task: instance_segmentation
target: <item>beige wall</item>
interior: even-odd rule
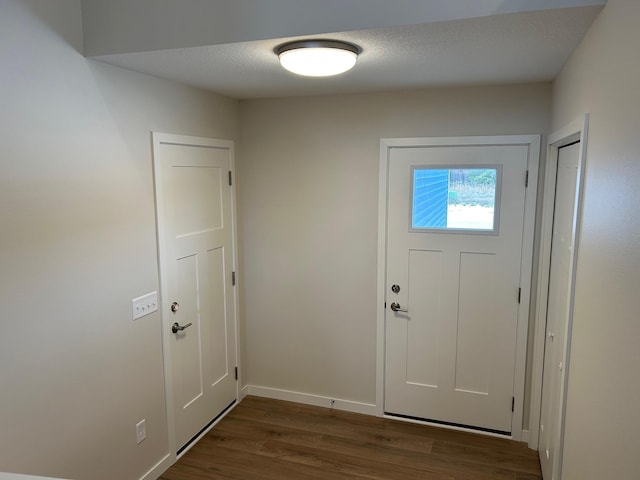
[[[150,130],[237,139],[238,109],[235,101],[86,60],[78,53],[82,40],[79,0],[0,0],[0,113],[0,299],[3,330],[0,341],[0,469],[81,479],[139,478],[168,452],[164,402],[159,315],[131,322],[130,299],[158,288]],[[475,135],[542,133],[550,132],[551,86],[535,85],[439,89],[419,92],[241,101],[241,137],[237,156],[242,262],[242,317],[246,319],[246,383],[368,403],[375,402],[375,361],[378,155],[380,137]],[[586,111],[591,113],[585,205],[578,265],[575,323],[569,381],[564,479],[635,478],[640,468],[636,427],[640,423],[637,367],[640,363],[640,324],[637,320],[640,255],[638,131],[640,68],[638,57],[640,5],[636,0],[611,0],[553,87],[553,127],[554,131]],[[147,418],[147,440],[136,446],[134,423]]]
[[[79,0],[0,0],[0,33],[0,297],[2,328],[0,339],[0,470],[92,480],[138,479],[168,453],[159,314],[131,321],[131,299],[158,288],[150,130],[234,139],[237,131],[237,102],[150,77],[85,60],[80,53],[82,38]],[[147,440],[136,446],[135,425],[143,417],[147,422]]]
[[[586,112],[590,112],[584,209],[578,260],[572,349],[570,359],[563,480],[636,479],[640,477],[640,437],[637,430],[640,425],[640,301],[640,133],[639,129],[640,95],[640,57],[638,53],[640,42],[640,3],[636,0],[610,0],[554,84],[553,97],[553,128],[557,129]]]
[[[438,89],[417,92],[245,101],[241,103],[241,147],[239,169],[239,203],[243,214],[244,294],[246,313],[246,349],[249,384],[375,404],[376,328],[376,288],[379,146],[381,137],[446,136],[546,133],[550,125],[550,84],[537,84],[531,85]]]

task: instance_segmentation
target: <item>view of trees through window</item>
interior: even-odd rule
[[[465,205],[470,206],[477,205],[485,207],[494,207],[495,199],[496,177],[497,173],[496,169],[458,169],[454,170],[449,170],[449,186],[448,190],[449,196],[448,200],[450,205]]]

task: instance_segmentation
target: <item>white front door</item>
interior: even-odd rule
[[[529,145],[504,145],[489,144],[390,148],[388,164],[387,252],[386,257],[385,386],[384,409],[387,414],[475,428],[508,434],[512,431],[516,337],[518,324],[527,166],[530,154]]]
[[[558,149],[557,169],[548,295],[546,333],[539,443],[539,452],[544,480],[553,480],[558,478],[559,458],[561,447],[564,393],[565,365],[569,319],[570,291],[573,270],[574,226],[576,207],[576,194],[580,144],[576,143]]]
[[[175,453],[179,453],[212,421],[236,401],[236,374],[235,308],[233,283],[234,245],[231,178],[233,142],[154,133],[154,153],[160,254],[163,330],[167,373],[170,387],[168,402],[173,418]]]

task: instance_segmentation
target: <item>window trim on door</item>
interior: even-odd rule
[[[514,403],[511,438],[518,441],[523,440],[522,422],[524,411],[524,400],[529,314],[537,191],[541,135],[510,135],[505,136],[441,137],[403,138],[382,138],[380,144],[378,224],[377,298],[377,317],[376,398],[376,413],[380,416],[384,415],[385,308],[386,302],[386,260],[388,179],[390,152],[393,148],[437,147],[446,146],[528,146],[528,187],[525,194],[525,216],[524,220],[520,283],[521,293],[518,317],[516,355],[514,382]]]

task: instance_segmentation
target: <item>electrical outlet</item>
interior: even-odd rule
[[[141,421],[136,424],[136,436],[137,444],[141,443],[146,437],[146,419],[142,419]]]
[[[132,300],[132,305],[133,321],[158,310],[158,296],[156,291],[147,294],[136,298]]]

